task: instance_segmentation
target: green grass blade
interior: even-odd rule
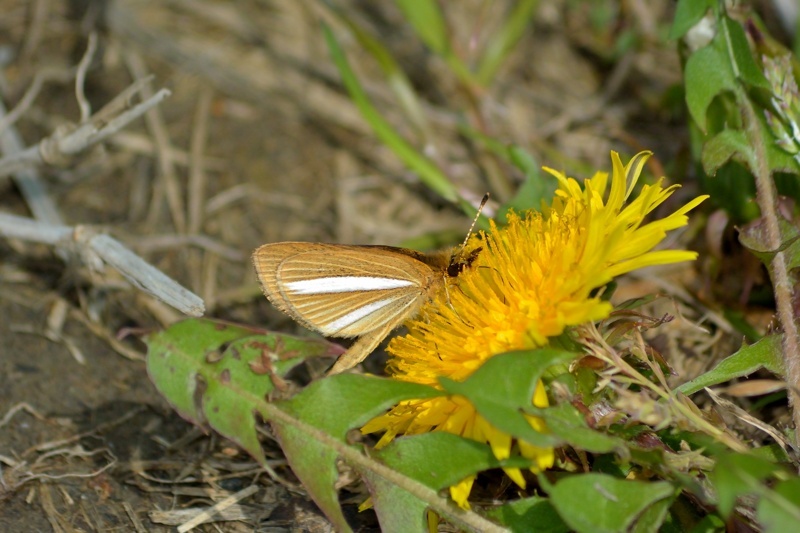
[[[328,25],[323,25],[323,32],[333,60],[339,71],[343,82],[356,106],[380,139],[385,144],[412,170],[416,172],[424,183],[434,191],[448,201],[455,202],[459,196],[454,185],[435,164],[412,146],[394,129],[378,111],[371,102],[350,66],[344,53]]]
[[[386,76],[386,81],[398,100],[407,117],[420,135],[427,139],[429,135],[429,126],[419,98],[406,74],[387,48],[377,39],[372,36],[343,10],[331,2],[324,3],[340,21],[345,24],[361,46],[371,55]]]
[[[520,0],[514,7],[511,13],[498,33],[492,36],[481,59],[477,73],[477,80],[481,85],[486,86],[490,84],[501,65],[522,37],[530,22],[533,12],[539,4],[539,0]]]
[[[443,56],[449,54],[449,40],[445,21],[442,13],[435,0],[395,0],[395,4],[403,13],[406,19],[423,42],[435,53]]]

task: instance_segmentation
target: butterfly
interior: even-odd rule
[[[470,267],[482,248],[465,253],[464,248],[482,208],[488,199],[488,193],[484,198],[464,243],[454,250],[426,254],[412,250],[387,246],[330,244],[299,242],[283,242],[263,245],[253,252],[253,261],[264,294],[274,306],[307,328],[329,337],[359,338],[338,360],[328,373],[334,374],[349,369],[364,360],[392,331],[417,314],[422,305],[446,288],[448,279],[458,276],[463,270]]]

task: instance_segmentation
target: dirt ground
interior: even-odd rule
[[[116,1],[0,0],[0,93],[7,109],[16,107],[37,76],[44,76],[41,90],[14,126],[29,146],[80,117],[73,73],[87,49],[89,32],[97,31],[97,48],[85,78],[86,99],[96,111],[137,79],[152,73],[152,87],[173,92],[147,120],[137,120],[103,144],[58,167],[40,169],[64,225],[93,225],[108,231],[154,265],[205,299],[207,316],[289,331],[300,331],[261,297],[248,256],[261,243],[294,240],[396,245],[420,235],[464,232],[468,219],[429,191],[375,138],[342,89],[323,41],[320,20],[331,22],[372,97],[390,120],[403,124],[377,67],[318,1]],[[174,414],[147,379],[143,361],[145,346],[134,333],[163,327],[182,315],[132,288],[115,272],[96,273],[58,257],[50,246],[3,238],[0,242],[0,374],[0,531],[170,531],[185,519],[169,511],[206,506],[250,484],[259,484],[259,492],[236,508],[238,519],[199,527],[205,531],[328,530],[327,522],[303,493],[274,483],[244,453],[213,435],[204,435]],[[612,61],[609,50],[616,36],[591,26],[587,11],[564,2],[542,2],[529,31],[492,86],[483,103],[495,137],[524,146],[551,167],[577,169],[607,168],[610,148],[632,153],[645,148],[656,151],[656,163],[686,155],[688,139],[682,122],[651,116],[656,100],[681,78],[675,46],[659,42],[656,35],[669,20],[669,2],[631,2],[640,9],[620,15],[643,38],[639,47]],[[354,0],[339,2],[358,22],[380,37],[398,59],[427,103],[436,128],[437,156],[460,189],[478,197],[488,188],[456,127],[463,101],[445,67],[424,49],[392,5]],[[447,15],[458,44],[501,20],[508,3],[468,0]],[[0,211],[31,217],[26,201],[11,180],[0,181]],[[355,526],[364,531],[377,528],[373,514],[355,512],[362,497],[355,489],[342,495]],[[281,468],[280,452],[266,436],[267,455]]]

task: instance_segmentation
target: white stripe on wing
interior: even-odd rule
[[[344,328],[367,316],[375,311],[384,307],[394,301],[391,297],[368,304],[357,309],[320,328],[323,334],[328,335],[332,335]]]
[[[318,294],[352,292],[395,289],[414,285],[412,281],[401,279],[360,276],[339,276],[337,277],[327,277],[288,282],[282,285],[285,289],[294,294]]]

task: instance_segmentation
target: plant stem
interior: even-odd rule
[[[698,416],[670,392],[645,377],[618,355],[616,351],[606,345],[607,353],[596,352],[592,355],[603,360],[608,364],[622,371],[624,378],[616,378],[621,383],[634,384],[642,388],[646,388],[655,394],[663,401],[668,403],[678,412],[693,424],[699,430],[716,439],[733,450],[742,453],[748,451],[746,447],[723,429],[715,426],[703,418]]]
[[[768,267],[776,301],[777,315],[784,332],[782,350],[789,399],[795,430],[795,442],[800,442],[800,374],[800,340],[792,306],[793,296],[793,286],[789,276],[786,256],[783,251],[777,251]],[[756,199],[761,212],[767,247],[772,250],[781,250],[781,239],[777,206],[777,192],[769,170],[767,149],[756,111],[743,89],[739,88],[737,92],[737,98],[743,114],[745,130],[752,150],[747,153],[749,168],[754,175],[757,194]]]
[[[371,472],[429,504],[432,509],[455,525],[468,531],[474,531],[504,533],[508,530],[472,511],[466,511],[457,507],[448,499],[438,495],[436,491],[370,457],[356,447],[349,445],[323,430],[301,420],[280,406],[272,403],[261,401],[259,407],[259,413],[274,424],[289,426],[328,447],[356,468]]]

